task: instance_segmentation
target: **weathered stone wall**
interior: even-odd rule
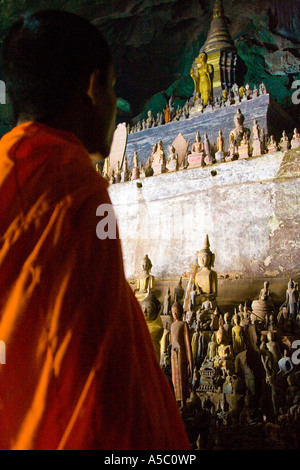
[[[140,273],[143,256],[148,253],[153,265],[152,273],[156,278],[161,295],[169,285],[174,286],[182,275],[186,281],[197,250],[202,249],[205,233],[209,235],[211,249],[216,255],[214,268],[219,274],[220,295],[224,302],[241,301],[258,293],[264,280],[269,279],[276,300],[280,301],[289,277],[299,279],[300,236],[299,232],[300,150],[290,150],[260,157],[217,164],[209,167],[185,170],[110,186],[110,194],[119,223],[120,235],[122,239],[126,276],[134,282]]]

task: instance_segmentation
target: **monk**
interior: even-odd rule
[[[116,97],[114,90],[115,77],[109,48],[97,28],[81,18],[68,12],[48,10],[25,16],[11,27],[4,42],[2,62],[17,125],[0,141],[0,191],[1,209],[0,232],[0,338],[6,346],[6,364],[0,364],[0,448],[4,450],[176,450],[188,450],[190,446],[170,387],[158,364],[143,313],[125,278],[118,230],[115,237],[98,238],[96,230],[99,219],[96,215],[98,207],[112,205],[107,192],[108,182],[95,170],[90,155],[97,155],[97,161],[108,157],[115,127]]]

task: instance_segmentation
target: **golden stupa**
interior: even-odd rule
[[[213,71],[211,75],[212,81],[213,96],[215,97],[220,95],[224,89],[232,87],[235,82],[236,84],[236,71],[238,54],[228,28],[227,20],[224,13],[224,9],[222,0],[217,0],[213,10],[213,17],[206,41],[200,50],[199,55],[195,60],[192,66],[192,70],[197,71],[200,56],[205,53],[207,57],[207,62]],[[198,91],[195,86],[195,92]]]

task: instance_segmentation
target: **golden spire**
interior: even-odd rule
[[[222,0],[217,0],[213,10],[213,18],[217,18],[223,16],[224,14],[224,9],[223,5]]]
[[[212,52],[224,50],[228,49],[235,50],[234,43],[229,32],[226,18],[224,13],[224,9],[222,0],[217,0],[214,7],[213,12],[213,17],[208,35],[205,43],[199,52],[205,52],[208,54]]]

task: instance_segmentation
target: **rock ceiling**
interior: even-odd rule
[[[192,63],[204,43],[210,26],[215,0],[71,0],[67,1],[61,0],[2,0],[0,4],[0,34],[3,35],[8,25],[21,13],[42,8],[61,8],[81,14],[99,26],[106,36],[113,50],[118,78],[116,89],[119,100],[119,117],[126,119],[139,116],[148,109],[161,110],[171,93],[180,104],[192,95],[193,87],[189,72]],[[291,85],[296,79],[300,79],[300,0],[224,0],[224,6],[231,34],[239,54],[247,66],[245,81],[253,85],[264,81],[268,89],[282,105],[291,106]]]

